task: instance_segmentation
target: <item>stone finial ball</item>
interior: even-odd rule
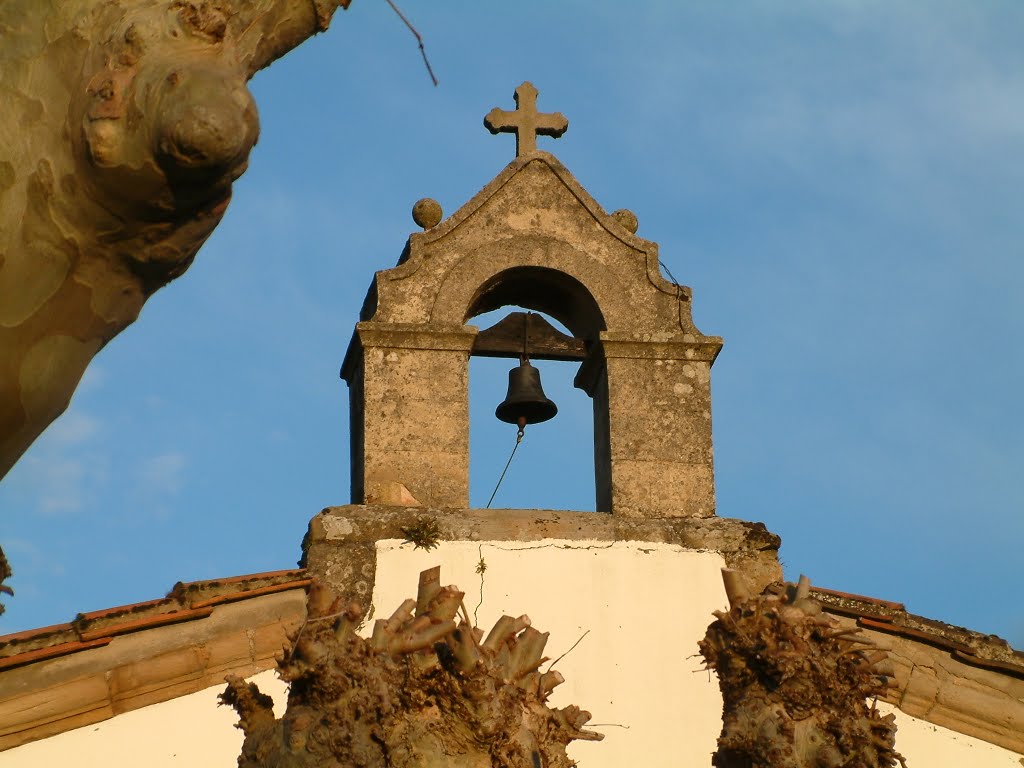
[[[423,198],[416,202],[412,209],[412,216],[416,224],[426,230],[434,227],[441,221],[443,214],[442,208],[436,200],[429,198]]]
[[[618,224],[634,235],[638,229],[638,220],[635,214],[631,211],[627,209],[620,209],[613,212],[611,215]]]

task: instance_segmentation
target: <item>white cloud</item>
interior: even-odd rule
[[[41,480],[38,508],[41,513],[48,515],[76,512],[82,508],[84,497],[84,483],[87,471],[83,461],[61,457],[54,457],[43,461],[35,460],[36,470]]]
[[[981,157],[999,162],[1018,153],[1024,134],[1024,81],[1017,56],[998,56],[992,52],[999,33],[989,14],[975,13],[968,4],[953,13],[937,14],[926,5],[892,7],[860,2],[845,5],[794,3],[784,13],[774,4],[756,4],[730,27],[731,33],[714,44],[728,47],[723,51],[696,43],[669,50],[659,44],[635,55],[648,62],[635,96],[666,125],[688,114],[710,146],[735,156],[738,162],[759,161],[783,164],[831,188],[837,180],[819,172],[825,156],[846,156],[855,168],[872,165],[891,175],[919,182],[956,169],[959,158],[948,158],[948,148],[954,145],[965,159],[964,173],[973,169]],[[684,14],[672,15],[681,26]]]
[[[8,504],[18,505],[25,511],[48,517],[79,513],[86,509],[106,482],[108,460],[106,451],[98,439],[103,430],[102,423],[87,413],[73,407],[51,425],[14,467],[4,484]]]
[[[47,446],[47,450],[25,456],[16,467],[18,474],[13,480],[15,484],[14,496],[28,500],[38,514],[48,517],[77,513],[88,507],[106,480],[106,458],[96,453],[79,449],[65,453],[62,446]]]
[[[139,489],[144,495],[152,497],[163,497],[177,494],[183,486],[184,480],[184,473],[187,463],[186,455],[177,451],[169,451],[144,460],[139,471]]]

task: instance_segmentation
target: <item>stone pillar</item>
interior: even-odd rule
[[[351,411],[352,503],[373,503],[394,497],[395,483],[401,483],[424,506],[468,508],[469,498],[468,358],[477,331],[473,327],[359,322],[342,372],[350,387]]]
[[[602,332],[600,349],[603,366],[595,359],[586,366],[591,373],[585,388],[595,398],[595,438],[600,417],[607,431],[607,445],[596,450],[599,497],[599,509],[606,508],[618,515],[633,517],[707,517],[715,514],[710,385],[710,368],[722,342],[657,341],[643,340],[624,334]],[[602,484],[611,498],[600,499]],[[596,410],[607,402],[607,412],[599,415]]]

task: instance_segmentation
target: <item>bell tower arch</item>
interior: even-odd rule
[[[492,131],[517,133],[517,158],[467,203],[445,220],[438,204],[425,198],[414,207],[414,219],[425,230],[411,235],[397,267],[376,273],[341,371],[350,387],[353,503],[368,503],[394,497],[394,488],[403,487],[424,506],[468,508],[469,464],[468,365],[471,354],[502,355],[501,333],[467,324],[474,316],[514,304],[548,314],[572,331],[572,339],[538,338],[531,348],[581,362],[574,382],[593,399],[597,510],[632,517],[705,517],[715,514],[711,427],[710,369],[722,345],[722,338],[702,335],[692,322],[690,289],[668,281],[660,274],[657,244],[636,236],[636,218],[628,211],[605,212],[553,155],[536,149],[535,135],[561,136],[568,124],[563,116],[536,114],[536,90],[526,82],[517,91],[518,111],[491,110],[485,122]]]

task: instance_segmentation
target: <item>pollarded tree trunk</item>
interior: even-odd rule
[[[799,585],[772,585],[761,595],[751,598],[739,573],[725,568],[723,575],[730,604],[729,612],[718,612],[699,646],[707,667],[716,670],[723,699],[723,728],[711,763],[718,768],[891,768],[904,760],[895,750],[895,717],[881,717],[866,699],[881,696],[894,681],[886,653],[872,648],[859,629],[840,628],[810,596],[810,582],[802,576]]]
[[[602,735],[582,729],[591,716],[574,705],[555,710],[546,704],[549,693],[564,680],[556,670],[540,671],[547,635],[532,628],[527,616],[501,618],[486,637],[470,623],[462,605],[463,594],[454,587],[440,587],[438,567],[421,574],[417,600],[406,600],[388,620],[378,620],[369,639],[354,634],[363,612],[356,605],[344,610],[315,584],[309,597],[308,617],[279,665],[279,673],[290,685],[287,712],[275,720],[270,699],[240,678],[231,678],[221,700],[237,709],[245,736],[239,768],[321,768],[325,766],[379,768],[565,768],[573,765],[564,747],[574,739],[600,740]]]
[[[40,433],[65,409],[88,363],[103,345],[134,321],[149,295],[184,272],[222,217],[230,198],[232,182],[243,172],[259,131],[256,107],[245,85],[252,75],[312,35],[326,29],[337,7],[347,7],[350,0],[1,0],[0,5],[0,479]]]

